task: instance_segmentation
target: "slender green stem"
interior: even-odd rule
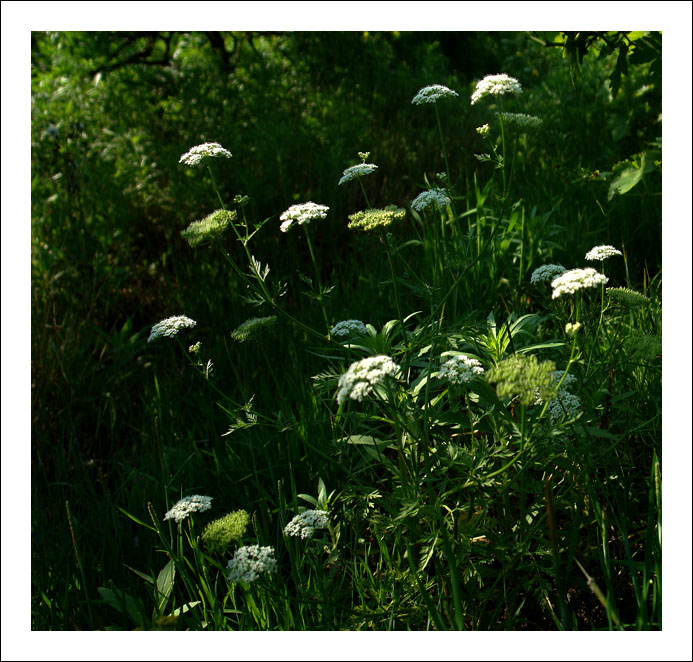
[[[304,224],[304,229],[310,254],[313,263],[315,274],[318,291],[318,299],[322,312],[327,334],[329,334],[330,326],[324,303],[324,299],[323,296],[324,292],[321,281],[320,273],[319,269],[310,238],[308,227]]]
[[[506,145],[503,116],[501,95],[497,95],[499,110],[499,120],[501,131],[503,158],[502,166],[503,188],[503,200],[506,199],[508,192],[506,177],[506,168],[507,160]]]
[[[365,190],[361,177],[357,177],[358,180],[368,209],[372,208]]]
[[[226,207],[224,203],[216,182],[211,166],[209,159],[206,159],[205,162],[211,178],[213,187],[219,201],[222,207],[222,209],[226,210]]]
[[[441,147],[445,163],[447,176],[448,184],[451,188],[453,186],[449,164],[441,124],[438,111],[437,104],[433,104],[435,112],[438,129],[441,142]]]

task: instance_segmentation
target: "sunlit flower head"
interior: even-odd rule
[[[236,217],[236,212],[220,209],[210,214],[202,220],[192,222],[186,229],[181,232],[181,236],[192,247],[194,247],[220,237],[225,230],[233,221]]]
[[[395,206],[394,204],[381,209],[370,209],[362,211],[349,215],[349,221],[348,228],[361,230],[365,232],[383,229],[402,219],[406,216],[406,210]]]
[[[419,105],[426,103],[435,103],[441,99],[457,97],[458,93],[443,85],[436,84],[422,88],[412,99],[412,104]]]
[[[522,93],[522,87],[518,80],[503,73],[502,74],[488,75],[478,82],[471,98],[471,104],[473,105],[485,96],[491,95],[517,94]]]
[[[394,378],[400,369],[390,357],[383,355],[378,355],[365,358],[352,364],[347,371],[340,378],[338,383],[339,389],[337,396],[337,400],[340,405],[348,398],[359,401],[371,393],[374,387],[384,382],[387,377]]]
[[[486,123],[476,128],[476,132],[481,136],[485,136],[489,135],[490,129],[490,127],[488,123]]]
[[[164,520],[174,519],[178,523],[184,520],[191,514],[195,512],[203,512],[211,509],[211,505],[212,497],[197,495],[191,495],[179,500],[165,515]]]
[[[276,571],[277,563],[274,555],[275,553],[274,548],[267,546],[252,545],[239,548],[234,554],[233,558],[228,562],[227,567],[228,573],[227,577],[230,582],[242,582],[251,583],[257,580],[262,574]]]
[[[436,209],[440,210],[445,208],[451,204],[451,200],[446,189],[439,188],[435,188],[424,191],[417,196],[411,204],[411,207],[418,212],[421,212],[430,206],[434,206]]]
[[[285,527],[284,532],[287,536],[299,537],[303,539],[310,539],[314,534],[316,528],[327,528],[329,521],[329,512],[322,510],[307,510],[293,518]]]
[[[249,522],[249,516],[247,512],[243,510],[238,510],[213,521],[208,524],[202,533],[201,538],[208,552],[220,554],[226,551],[233,541],[241,539],[244,534]]]
[[[593,288],[605,284],[609,278],[599,273],[594,269],[589,267],[582,269],[574,269],[565,273],[553,280],[551,284],[553,289],[552,298],[557,298],[565,294],[573,294],[580,289]]]
[[[337,184],[339,185],[358,178],[370,174],[375,171],[378,167],[377,165],[368,163],[361,163],[356,165],[349,167],[344,170],[343,175]]]
[[[353,336],[365,336],[367,333],[367,329],[364,323],[359,320],[352,319],[339,322],[333,326],[330,332],[330,335],[335,338],[347,338]]]
[[[484,370],[478,360],[464,355],[459,355],[451,358],[445,362],[438,374],[440,378],[449,380],[452,384],[459,384],[468,383],[473,380],[475,376],[483,374]]]
[[[197,322],[183,315],[178,316],[173,316],[163,320],[154,325],[151,330],[148,342],[152,342],[160,337],[174,337],[182,329],[195,327]]]
[[[329,207],[311,202],[294,205],[281,214],[280,219],[282,222],[279,229],[283,232],[287,232],[294,223],[301,225],[310,223],[313,220],[321,220],[326,218]]]
[[[589,261],[602,261],[613,256],[622,256],[622,252],[610,245],[594,246],[585,256],[585,259]]]
[[[193,147],[180,157],[179,162],[189,166],[193,167],[199,164],[206,158],[221,157],[229,158],[232,156],[230,152],[221,146],[219,143],[213,142],[206,143]]]
[[[571,322],[565,324],[565,332],[568,337],[573,337],[579,330],[581,328],[582,324],[578,322],[576,323],[569,323]]]
[[[249,339],[258,337],[258,335],[265,331],[270,326],[274,324],[277,320],[277,316],[266,316],[268,317],[252,318],[246,320],[231,332],[231,338],[238,342],[243,342]]]
[[[550,282],[568,271],[563,266],[555,264],[546,264],[535,269],[531,276],[530,281],[533,284],[537,284],[543,282]]]
[[[555,364],[551,361],[545,361],[540,363],[534,355],[515,354],[504,359],[487,373],[487,380],[491,383],[495,383],[497,394],[501,397],[518,397],[520,404],[528,406],[536,403],[538,398],[549,400],[556,393],[556,384],[552,374],[555,369]]]

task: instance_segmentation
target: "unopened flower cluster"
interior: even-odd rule
[[[271,573],[276,570],[277,564],[274,554],[274,549],[269,546],[252,545],[239,548],[234,554],[233,558],[228,562],[227,567],[228,573],[227,577],[230,582],[242,582],[251,583],[257,580],[259,576],[265,573]]]
[[[280,230],[285,233],[289,230],[291,226],[295,223],[299,225],[310,223],[311,220],[321,220],[326,218],[329,207],[311,202],[294,205],[281,214],[280,219],[282,222],[280,226]]]
[[[481,363],[476,359],[463,355],[458,355],[447,360],[439,372],[439,377],[448,380],[454,384],[461,384],[470,382],[476,375],[480,375],[484,373]]]
[[[650,299],[639,292],[626,288],[607,288],[606,293],[609,300],[625,307],[637,307],[647,305],[650,303]]]
[[[212,497],[197,495],[191,495],[179,500],[165,515],[164,520],[174,519],[178,523],[184,520],[191,514],[195,512],[203,512],[211,509],[211,505]]]
[[[471,98],[471,105],[473,105],[485,96],[491,95],[517,94],[522,93],[522,88],[518,80],[503,73],[502,74],[488,75],[478,82]]]
[[[236,217],[236,212],[221,209],[215,211],[199,221],[192,222],[186,229],[181,232],[181,236],[192,247],[196,246],[219,237],[229,225]]]
[[[204,530],[201,537],[206,549],[209,553],[215,553],[220,554],[226,551],[233,541],[242,538],[249,522],[249,514],[244,510],[239,510],[228,514],[223,517],[209,523]]]
[[[210,143],[205,143],[194,147],[180,157],[179,162],[189,166],[193,167],[201,163],[203,159],[207,158],[220,157],[230,158],[232,156],[230,152],[224,148],[219,143],[214,142]]]
[[[195,327],[197,322],[183,315],[180,316],[173,316],[159,322],[152,327],[148,341],[149,343],[161,337],[174,337],[181,329]]]
[[[367,329],[364,323],[359,320],[352,319],[339,322],[333,326],[330,332],[331,336],[338,338],[346,338],[352,336],[363,336],[367,334]]]
[[[537,284],[543,282],[550,282],[568,271],[563,266],[555,264],[548,264],[538,267],[540,268],[535,269],[531,276],[530,281],[533,284]]]
[[[488,123],[486,123],[476,128],[476,131],[479,135],[483,136],[487,136],[488,135],[490,131],[490,127]]]
[[[602,245],[594,247],[585,255],[585,259],[589,261],[602,261],[613,256],[621,256],[622,252],[610,245]]]
[[[343,171],[343,175],[339,181],[338,185],[342,184],[362,176],[370,174],[375,171],[378,167],[377,165],[368,163],[361,163],[347,168]]]
[[[578,322],[574,323],[568,322],[565,326],[565,332],[568,337],[572,337],[578,332],[582,325],[582,324]]]
[[[299,537],[303,539],[309,539],[313,537],[316,528],[325,528],[328,526],[329,518],[328,512],[323,510],[307,510],[293,518],[285,527],[284,533],[289,536]]]
[[[276,316],[266,316],[268,317],[255,318],[251,318],[245,321],[230,333],[232,339],[238,342],[243,342],[258,335],[276,322],[277,318]]]
[[[403,220],[406,214],[406,209],[399,208],[394,205],[390,205],[382,209],[370,209],[349,215],[348,229],[358,229],[364,231],[372,231],[385,228],[397,221]]]
[[[436,84],[422,88],[412,99],[412,104],[419,105],[426,103],[435,103],[441,99],[457,97],[458,93],[443,85]]]
[[[501,397],[511,398],[518,396],[520,404],[528,406],[536,403],[538,398],[545,400],[550,398],[556,393],[555,382],[552,374],[555,369],[555,364],[551,361],[539,362],[534,355],[515,354],[503,360],[488,372],[487,379],[490,383],[495,383],[497,394]]]
[[[352,364],[347,371],[340,378],[338,383],[339,389],[337,396],[337,400],[340,405],[348,398],[361,401],[372,391],[375,386],[381,383],[388,377],[395,377],[399,369],[396,363],[389,357],[385,355],[378,355],[365,358]]]
[[[447,190],[440,188],[435,188],[424,191],[416,197],[414,201],[411,204],[412,208],[418,212],[421,212],[429,206],[434,206],[438,211],[445,208],[452,203]]]
[[[565,273],[553,280],[551,284],[553,289],[552,298],[554,299],[566,294],[570,295],[581,289],[592,288],[605,284],[609,278],[589,267],[582,269],[574,269]]]
[[[505,112],[496,114],[501,117],[505,126],[515,127],[523,130],[539,128],[543,123],[542,119],[535,116],[522,113],[514,113]]]

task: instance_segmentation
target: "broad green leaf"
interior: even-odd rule
[[[173,560],[171,558],[158,575],[156,583],[157,592],[159,597],[158,602],[158,611],[161,613],[165,607],[173,587],[175,579],[175,566]]]
[[[118,589],[111,589],[103,587],[98,587],[98,591],[105,603],[109,605],[121,613],[127,616],[135,626],[142,626],[144,618],[140,604],[133,598],[129,595]]]

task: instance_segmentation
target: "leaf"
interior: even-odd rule
[[[159,598],[158,599],[158,610],[160,614],[163,611],[171,593],[175,579],[175,566],[173,560],[171,558],[158,575],[156,583],[156,587]]]
[[[102,587],[98,587],[98,591],[105,603],[109,605],[121,613],[127,616],[135,626],[142,626],[144,621],[143,614],[140,604],[133,597],[118,589],[113,589]]]

